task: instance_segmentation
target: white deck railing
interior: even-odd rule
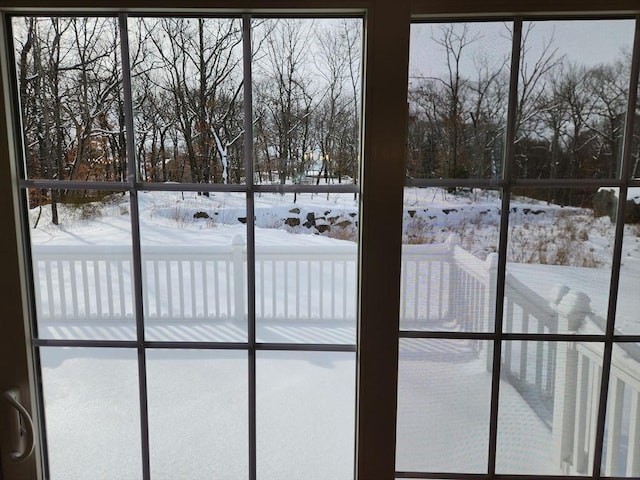
[[[244,319],[247,314],[247,276],[246,250],[242,242],[236,240],[233,245],[212,247],[192,246],[169,247],[148,246],[142,247],[142,293],[145,318],[150,321],[187,321],[192,319],[215,320]],[[328,247],[272,246],[259,247],[256,252],[255,304],[257,317],[263,319],[302,321],[323,320],[356,320],[357,249],[353,245]],[[91,320],[116,321],[134,317],[132,253],[129,247],[34,246],[32,251],[36,310],[40,321],[86,322]]]
[[[503,343],[501,372],[553,431],[555,463],[567,473],[588,475],[593,461],[603,353],[600,343],[584,342],[522,341]],[[231,245],[210,247],[191,246],[169,247],[145,246],[142,250],[142,297],[146,321],[237,320],[246,319],[248,291],[246,249],[238,236]],[[355,321],[357,309],[357,246],[258,246],[255,261],[255,309],[257,319],[300,322]],[[483,261],[461,249],[453,236],[446,243],[435,245],[407,245],[403,246],[401,289],[401,327],[422,329],[442,327],[443,322],[466,332],[492,332],[495,311],[497,255],[493,254]],[[116,321],[134,318],[132,251],[127,247],[34,246],[32,250],[36,311],[40,321],[65,322]],[[611,476],[640,476],[640,354],[629,345],[616,344],[612,356],[605,444],[604,473]],[[564,287],[553,291],[548,301],[511,275],[506,274],[503,327],[504,332],[551,333],[572,333],[591,315],[588,296]],[[487,348],[487,368],[492,369],[492,351]]]
[[[604,349],[602,344],[589,342],[566,342],[560,344],[556,374],[557,387],[555,398],[553,433],[556,461],[566,475],[590,475],[595,456],[595,441],[598,418]],[[604,440],[603,475],[617,477],[640,477],[640,353],[634,345],[615,344],[612,353]]]

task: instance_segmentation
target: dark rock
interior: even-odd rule
[[[247,222],[247,218],[245,217],[238,217],[238,221],[243,224],[246,224]]]
[[[330,230],[331,229],[330,225],[324,224],[319,224],[321,225],[316,225],[316,229],[319,233],[323,233]]]
[[[193,218],[199,219],[202,218],[207,219],[211,217],[207,214],[208,213],[201,211],[197,211],[193,216]]]
[[[407,214],[408,213],[411,219],[412,218],[415,216],[416,211],[414,210],[408,210]]]
[[[285,224],[289,226],[290,227],[296,227],[300,225],[300,219],[298,218],[294,218],[290,217],[285,220]]]
[[[298,214],[300,213],[300,209],[296,207],[297,208],[294,208],[288,211],[291,213]]]
[[[315,226],[315,215],[313,212],[309,212],[306,216],[307,221],[302,225],[306,226],[304,227],[311,228]]]

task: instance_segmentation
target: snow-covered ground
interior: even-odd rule
[[[147,355],[152,477],[158,479],[247,478],[247,360],[245,351],[182,351],[150,350]],[[262,479],[351,479],[353,467],[355,357],[348,353],[257,352],[257,442],[258,476]],[[43,384],[51,468],[53,479],[102,478],[140,479],[137,352],[123,350],[43,348]],[[491,379],[485,368],[484,350],[477,356],[463,342],[451,349],[452,341],[407,342],[401,347],[397,470],[459,471],[477,473],[486,472]],[[510,210],[510,260],[507,269],[546,299],[551,287],[562,284],[589,294],[594,314],[606,316],[614,228],[608,218],[593,218],[588,211],[515,197]],[[230,245],[238,235],[246,238],[245,194],[217,193],[207,197],[186,193],[140,193],[140,229],[142,246]],[[494,191],[452,194],[440,189],[408,189],[405,195],[405,242],[441,243],[452,233],[461,237],[461,246],[482,258],[497,249],[500,203]],[[352,194],[298,194],[294,204],[293,195],[263,194],[256,198],[256,250],[267,245],[340,245],[353,239],[358,203]],[[61,208],[60,226],[51,225],[47,208],[30,211],[32,242],[37,245],[91,245],[99,249],[131,243],[130,209],[126,195],[113,195],[101,203]],[[497,472],[512,474],[560,474],[551,461],[551,433],[510,384],[501,381]],[[617,327],[626,333],[638,333],[636,288],[640,279],[640,233],[634,226],[627,226],[623,249],[623,263]],[[319,224],[333,227],[319,235]]]
[[[248,479],[247,360],[245,351],[179,351],[151,350],[147,355],[149,402],[151,471],[153,479]],[[316,480],[353,478],[355,355],[332,352],[259,352],[257,359],[257,453],[259,478],[273,480],[306,478]],[[136,353],[131,351],[44,348],[43,357],[43,379],[47,424],[47,433],[52,479],[141,479],[141,465]],[[451,358],[446,340],[427,345],[403,345],[400,368],[397,469],[402,470],[455,471],[477,473],[486,471],[489,431],[490,374],[484,370],[484,361],[461,351]],[[551,433],[509,384],[501,381],[498,469],[501,473],[560,473],[551,466]]]
[[[513,197],[510,205],[509,224],[508,270],[545,298],[552,287],[561,284],[588,294],[595,314],[606,318],[615,228],[608,217],[594,218],[592,210],[559,206],[527,198]],[[147,192],[139,194],[141,245],[231,245],[235,236],[246,237],[245,193],[215,193],[208,197],[186,192],[174,193]],[[482,259],[498,249],[500,202],[496,191],[476,190],[454,194],[437,188],[409,188],[405,190],[404,234],[406,243],[441,243],[452,234],[459,236],[462,247]],[[256,195],[256,248],[267,245],[332,245],[355,240],[358,203],[353,194],[297,194],[294,204],[294,194],[264,194]],[[39,245],[94,245],[98,251],[103,246],[132,244],[128,197],[114,194],[101,204],[94,203],[62,208],[60,226],[51,225],[48,207],[30,211],[31,224],[38,227],[31,230],[32,243]],[[625,333],[640,334],[640,322],[636,320],[637,298],[636,286],[640,277],[640,225],[626,225],[623,244],[621,276],[616,328]],[[318,232],[318,228],[328,224],[334,222],[329,231]],[[209,218],[193,218],[202,212]]]

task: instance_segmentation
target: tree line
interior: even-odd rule
[[[126,140],[126,114],[123,81],[125,74],[131,77],[134,133],[135,176],[142,182],[246,183],[244,128],[244,81],[252,81],[252,113],[254,182],[284,183],[357,182],[359,153],[362,21],[357,19],[257,19],[252,21],[251,78],[246,78],[243,63],[243,26],[240,18],[128,18],[129,59],[123,64],[118,20],[110,17],[31,17],[12,18],[17,85],[21,111],[26,174],[29,178],[92,181],[126,181],[129,175]],[[54,224],[57,220],[57,202],[76,196],[78,201],[92,197],[88,192],[45,190],[31,193],[31,206],[52,203]]]
[[[513,177],[527,179],[562,178],[615,178],[619,172],[631,64],[629,52],[612,52],[611,62],[588,66],[578,64],[561,55],[552,38],[545,39],[542,45],[533,46],[531,38],[535,25],[529,24],[523,33],[518,83],[513,172]],[[428,77],[414,78],[410,84],[409,97],[408,176],[418,178],[499,178],[502,174],[509,85],[509,57],[490,61],[480,53],[477,44],[480,37],[465,24],[448,24],[432,27],[431,47],[440,49],[445,59],[443,73]],[[578,193],[554,189],[535,193],[539,197],[560,203],[585,203],[593,191]],[[636,127],[632,154],[633,177],[640,176],[640,138]]]
[[[17,86],[19,96],[27,177],[64,180],[126,181],[128,172],[123,78],[129,75],[132,85],[135,176],[143,182],[245,183],[244,81],[252,81],[252,112],[254,183],[281,183],[357,182],[359,165],[362,23],[357,19],[253,19],[252,24],[251,79],[245,78],[243,59],[243,30],[240,18],[128,18],[129,71],[123,66],[118,21],[111,17],[18,17],[12,18]],[[574,64],[561,55],[550,37],[532,50],[532,23],[523,33],[518,83],[513,174],[516,178],[612,178],[618,174],[629,78],[630,54],[621,52],[609,62],[593,66]],[[429,47],[444,52],[443,74],[411,79],[409,87],[409,115],[407,176],[417,178],[497,178],[502,175],[509,82],[509,57],[490,61],[477,52],[480,36],[463,23],[434,26]],[[54,223],[58,201],[92,199],[92,193],[62,190],[31,191],[31,205],[51,204]],[[566,192],[548,190],[537,195],[559,203],[581,203],[591,192],[569,199]],[[640,176],[640,141],[633,142],[633,176]]]

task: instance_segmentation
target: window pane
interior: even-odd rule
[[[494,325],[497,266],[497,249],[500,221],[501,199],[499,190],[420,188],[405,188],[404,198],[403,247],[401,287],[401,330],[414,330],[485,332],[493,331]]]
[[[246,257],[246,222],[245,195],[241,193],[211,193],[207,195],[190,192],[144,192],[139,195],[141,247],[143,274],[143,297],[145,317],[145,332],[148,340],[165,341],[202,341],[241,342],[247,339],[246,311],[247,306]]]
[[[614,344],[611,368],[608,398],[607,415],[602,462],[604,475],[610,476],[635,477],[640,476],[640,344],[626,343]]]
[[[487,473],[491,385],[491,362],[487,363],[489,342],[470,340],[419,339],[400,339],[396,467],[397,471],[411,471],[481,473]]]
[[[299,193],[295,194],[262,194],[256,198],[256,304],[257,335],[258,341],[278,343],[335,343],[356,344],[358,204],[353,194],[324,194]]]
[[[144,182],[246,183],[243,153],[243,114],[242,23],[240,19],[211,18],[163,18],[131,18],[129,32],[133,90],[137,177]]]
[[[518,96],[519,104],[516,121],[516,145],[514,173],[518,178],[617,178],[619,172],[630,69],[630,59],[634,33],[634,20],[581,20],[571,21],[524,22]]]
[[[607,316],[614,235],[614,226],[606,216],[597,217],[599,201],[591,190],[545,188],[541,189],[522,189],[512,196],[509,217],[509,231],[507,253],[507,274],[506,279],[504,332],[557,333],[556,313],[564,312],[574,319],[567,328],[587,334],[603,334]]]
[[[149,408],[150,453],[151,473],[153,478],[162,479],[188,478],[195,480],[200,479],[221,478],[248,479],[248,421],[247,352],[227,351],[151,350],[146,352]]]
[[[638,261],[640,257],[640,230],[638,206],[637,202],[640,195],[639,187],[630,187],[628,193],[625,209],[625,221],[622,251],[622,256],[616,314],[616,321],[615,326],[618,334],[635,335],[640,334],[640,321],[638,314],[640,307],[640,300],[638,287],[640,283],[640,265]],[[617,189],[601,189],[600,195],[608,201],[616,205],[618,196]],[[615,211],[609,217],[615,222]],[[610,227],[613,229],[613,222]]]
[[[133,278],[129,194],[99,191],[48,190],[28,189],[31,252],[33,265],[34,297],[38,323],[39,338],[131,340],[135,338],[135,310],[133,294]]]
[[[472,23],[412,24],[411,29],[409,76],[409,118],[407,176],[414,178],[498,178],[502,176],[504,137],[508,96],[511,25],[499,22]]]
[[[315,19],[287,18],[283,19],[254,19],[252,23],[254,53],[253,76],[254,159],[255,183],[337,184],[346,183],[357,183],[360,155],[361,63],[362,49],[362,19]]]
[[[26,177],[35,179],[93,181],[124,181],[127,176],[120,44],[117,19],[106,17],[14,17],[12,21],[17,75],[22,121]]]
[[[46,435],[50,473],[53,479],[116,478],[142,479],[137,354],[135,350],[92,348],[40,348],[42,384],[46,423]]]
[[[603,343],[504,341],[502,347],[502,360],[500,394],[496,473],[537,475],[546,474],[591,475],[592,470],[601,380]]]
[[[353,479],[354,463],[355,414],[355,354],[332,352],[257,352],[257,476],[261,479],[307,479],[311,480],[342,479]]]

